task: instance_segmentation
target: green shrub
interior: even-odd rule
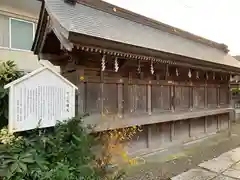
[[[97,143],[94,137],[88,133],[86,128],[81,125],[81,118],[73,118],[73,119],[60,123],[53,128],[47,129],[38,129],[22,134],[21,138],[12,138],[10,143],[2,144],[0,148],[0,176],[5,180],[79,180],[98,180],[102,179],[115,180],[122,178],[122,174],[116,173],[107,174],[103,167],[96,166],[96,160],[94,154],[91,150],[93,146]]]
[[[0,128],[7,125],[8,117],[8,91],[4,89],[4,85],[5,85],[17,79],[23,75],[17,70],[16,64],[12,61],[5,61],[7,62],[2,62],[0,65]]]

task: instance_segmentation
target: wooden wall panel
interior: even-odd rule
[[[137,132],[134,136],[130,141],[126,143],[126,148],[127,152],[131,154],[132,153],[140,151],[148,148],[147,144],[149,143],[147,142],[148,136],[148,129],[147,127],[149,126],[142,126],[142,131]]]
[[[219,98],[220,105],[224,105],[228,104],[229,94],[230,93],[228,87],[220,87],[219,90],[220,93]]]
[[[218,104],[217,97],[217,92],[218,94],[217,89],[216,87],[208,87],[207,90],[207,99],[208,107],[213,108],[217,107],[217,102]]]
[[[189,109],[190,105],[190,88],[186,86],[176,86],[175,89],[175,106],[176,110],[180,110]]]
[[[208,116],[207,119],[207,132],[209,133],[213,133],[217,132],[218,128],[217,130],[217,116]]]
[[[89,113],[100,113],[101,111],[101,88],[99,83],[86,83],[86,102],[85,100],[86,112]]]
[[[151,102],[152,112],[159,112],[169,110],[171,109],[171,95],[170,86],[166,86],[154,85],[151,88]]]
[[[147,86],[145,85],[128,85],[124,87],[125,91],[124,92],[124,101],[126,106],[125,109],[125,113],[134,113],[138,114],[139,113],[143,113],[147,112]]]
[[[204,108],[205,102],[205,88],[203,87],[194,87],[193,90],[193,108],[197,109],[200,108]]]

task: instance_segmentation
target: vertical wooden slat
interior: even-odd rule
[[[220,131],[220,119],[218,114],[217,117],[217,131]]]
[[[85,107],[86,97],[85,89],[84,76],[84,69],[83,67],[79,67],[79,68],[76,74],[76,81],[78,85],[78,90],[76,94],[77,98],[76,97],[77,101],[76,115],[80,115],[85,113],[85,109],[86,105]]]
[[[219,109],[220,105],[220,86],[218,84],[217,89],[217,106]]]
[[[204,133],[207,133],[207,120],[208,116],[205,116],[204,119]]]
[[[232,102],[231,104],[232,99],[232,95],[231,90],[230,83],[228,83],[228,102],[227,102],[230,108],[231,106]]]
[[[189,101],[190,111],[192,111],[193,107],[193,86],[191,85],[189,89]]]
[[[173,113],[175,110],[175,85],[172,85],[170,89],[171,91],[170,95],[171,93],[171,109]]]
[[[207,84],[205,84],[204,89],[204,94],[205,98],[204,103],[205,108],[209,107],[208,106],[208,100],[207,91],[208,93],[207,88]]]
[[[147,138],[147,148],[151,148],[152,136],[152,130],[151,125],[146,126],[148,127],[147,130],[148,131]]]
[[[124,114],[123,113],[123,83],[122,85],[123,81],[121,78],[119,81],[119,84],[117,84],[117,91],[118,97],[117,101],[118,107],[118,117],[123,118]]]
[[[168,80],[169,69],[168,68],[168,64],[166,64],[165,69],[165,80]]]
[[[192,135],[191,128],[191,119],[189,119],[188,122],[189,122],[189,126],[188,131],[189,129],[189,137],[193,136]]]
[[[170,138],[171,142],[174,140],[175,128],[175,121],[171,121],[170,124],[171,122],[170,132],[171,130],[170,134]]]
[[[104,113],[104,73],[102,70],[100,74],[100,79],[101,83],[100,84],[100,92],[101,90],[100,95],[100,111],[102,112],[100,112],[102,116]]]
[[[229,116],[228,119],[228,135],[231,136],[232,130],[232,123],[235,118],[235,116],[234,111],[232,111],[227,115]]]
[[[152,113],[152,109],[151,104],[152,104],[151,99],[152,98],[151,91],[151,81],[149,81],[149,84],[147,86],[147,110],[149,115],[153,114]]]

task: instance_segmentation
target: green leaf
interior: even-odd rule
[[[17,162],[13,163],[10,167],[10,172],[13,174],[16,172],[19,167]]]
[[[11,164],[15,162],[17,160],[11,159],[7,159],[9,160],[4,160],[3,163],[5,165]]]
[[[27,172],[27,165],[21,162],[18,162],[18,165],[23,172]]]
[[[27,158],[23,158],[22,157],[21,162],[28,163],[34,163],[35,162],[33,158],[31,157]]]

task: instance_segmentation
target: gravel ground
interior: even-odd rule
[[[200,142],[195,143],[180,149],[176,151],[170,155],[163,155],[163,153],[158,153],[151,155],[146,158],[146,164],[133,167],[128,167],[127,171],[129,176],[124,180],[167,180],[176,175],[180,174],[180,173],[196,167],[200,163],[206,160],[208,160],[218,156],[223,153],[239,146],[240,146],[240,123],[233,125],[232,131],[232,135],[233,136],[229,137],[227,132],[222,132],[210,138],[208,138]],[[165,160],[163,162],[163,156],[165,156]]]

